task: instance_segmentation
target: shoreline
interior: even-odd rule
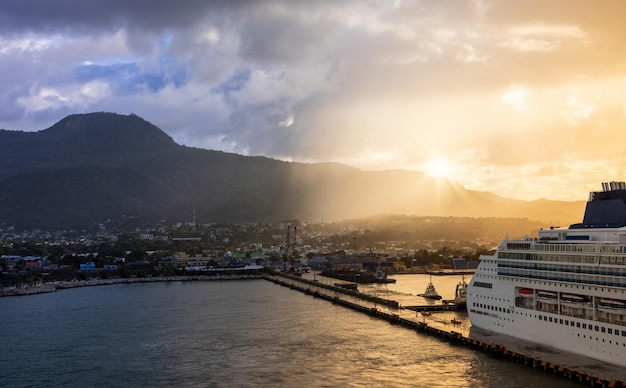
[[[96,279],[84,280],[60,281],[42,283],[34,287],[4,288],[0,291],[0,297],[21,296],[32,295],[55,292],[59,290],[81,287],[99,286],[119,284],[145,283],[156,282],[193,281],[235,280],[262,279],[262,274],[256,274],[252,275],[246,274],[237,274],[235,275],[223,275],[207,276],[203,275],[183,276],[142,277],[132,278]]]

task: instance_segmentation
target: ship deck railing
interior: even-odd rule
[[[577,318],[582,319],[586,319],[591,320],[591,317],[587,315],[582,314],[578,314],[572,313],[562,312],[560,315]]]
[[[620,326],[626,326],[626,321],[620,319],[604,318],[596,316],[594,320],[593,315],[587,314],[588,315],[582,314],[571,313],[564,310],[559,311],[558,309],[538,308],[534,308],[530,306],[520,304],[516,304],[516,307],[537,311],[537,312],[553,314],[565,317],[570,317],[575,318],[582,319],[593,322],[599,322],[617,325]],[[624,315],[617,313],[613,313],[616,315],[622,316]]]
[[[565,282],[575,284],[591,284],[596,286],[619,287],[626,287],[626,280],[619,282],[614,282],[605,280],[585,279],[580,279],[571,277],[555,276],[547,276],[535,275],[524,273],[505,271],[498,271],[498,275],[503,276],[508,276],[516,278],[548,280],[560,282]],[[601,275],[578,275],[581,276],[603,276]]]
[[[600,322],[618,325],[621,326],[626,326],[626,321],[618,320],[614,319],[600,318],[595,319]]]

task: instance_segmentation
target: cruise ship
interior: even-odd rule
[[[472,326],[618,365],[626,368],[626,183],[621,182],[602,183],[602,190],[590,193],[582,223],[574,224],[567,228],[552,227],[538,231],[538,238],[506,239],[501,242],[493,255],[482,255],[477,269],[467,289],[467,310]]]

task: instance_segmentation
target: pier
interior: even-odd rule
[[[366,294],[350,289],[336,287],[332,285],[281,274],[265,274],[264,279],[277,284],[386,321],[423,334],[436,337],[455,345],[465,346],[511,362],[538,369],[593,387],[612,388],[626,388],[626,378],[622,368],[597,361],[581,356],[547,349],[542,349],[540,345],[528,343],[509,337],[474,329],[454,317],[450,319],[450,315],[456,308],[452,305],[429,305],[401,306],[397,301]],[[430,313],[430,315],[419,315],[422,311]]]
[[[423,312],[421,311],[430,312],[456,311],[459,308],[453,304],[444,304],[440,305],[424,305],[410,306],[406,306],[403,308],[417,312]]]

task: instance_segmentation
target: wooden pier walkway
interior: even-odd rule
[[[445,305],[426,305],[410,306],[406,306],[403,308],[417,312],[423,312],[421,311],[432,312],[455,311],[459,309],[453,304],[449,304]]]

